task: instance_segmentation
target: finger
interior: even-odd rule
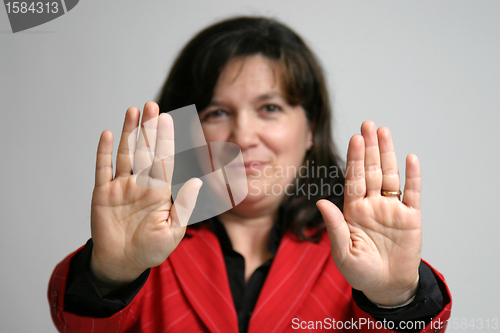
[[[139,130],[139,137],[136,146],[134,161],[134,174],[138,175],[150,169],[153,163],[155,146],[156,144],[156,136],[158,119],[159,109],[158,105],[154,102],[147,102],[144,107],[141,123]]]
[[[137,107],[132,107],[127,110],[123,126],[123,128],[117,154],[116,177],[131,175],[133,167],[134,153],[136,148],[137,134],[137,128],[139,123],[140,111]]]
[[[386,127],[381,127],[378,131],[378,136],[380,151],[382,170],[382,189],[388,191],[400,191],[400,181],[397,160],[392,138],[390,130]]]
[[[366,182],[366,194],[369,196],[379,196],[380,194],[382,183],[382,173],[380,161],[380,153],[375,123],[371,121],[366,121],[362,124],[361,133],[365,142],[365,158],[364,162]]]
[[[407,156],[406,163],[406,176],[404,193],[403,202],[406,206],[412,207],[416,209],[420,209],[421,197],[421,172],[418,158],[415,154],[411,154]]]
[[[110,131],[105,131],[101,134],[100,138],[97,151],[96,164],[95,183],[95,187],[102,186],[112,181],[113,177],[112,151],[113,145],[113,133]]]
[[[181,188],[174,203],[171,210],[172,220],[175,224],[182,227],[186,226],[193,211],[195,206],[198,195],[200,189],[203,184],[201,180],[197,178],[192,178],[185,183]]]
[[[174,126],[172,117],[167,112],[159,115],[158,124],[158,129],[154,162],[151,172],[151,176],[164,182],[170,196],[171,181],[173,173],[174,165],[175,144],[174,137]]]
[[[350,232],[346,222],[342,213],[336,205],[327,200],[323,199],[318,201],[316,204],[322,215],[327,229],[331,244],[332,250],[332,257],[337,264],[342,264],[349,254],[350,244]]]
[[[350,139],[347,157],[347,165],[344,195],[344,199],[346,204],[359,199],[364,198],[366,193],[365,170],[364,166],[365,146],[363,137],[360,135],[355,135]]]

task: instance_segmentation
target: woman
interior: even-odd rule
[[[92,238],[85,247],[66,258],[55,270],[49,288],[53,319],[59,331],[180,332],[278,332],[305,329],[357,331],[403,329],[443,331],[451,308],[451,298],[440,274],[421,261],[420,174],[418,159],[413,155],[407,156],[404,198],[399,200],[400,181],[390,131],[369,121],[362,124],[361,135],[354,135],[349,144],[345,180],[331,140],[329,103],[322,72],[314,56],[300,38],[285,26],[271,19],[242,17],[221,22],[207,28],[192,39],[181,52],[173,66],[157,104],[150,102],[145,104],[141,124],[153,124],[148,141],[142,130],[137,143],[128,141],[129,135],[139,126],[140,110],[132,107],[127,111],[114,176],[111,158],[113,137],[111,132],[104,131],[99,142],[91,218]],[[158,112],[172,110],[191,104],[196,105],[206,142],[233,142],[241,148],[249,191],[248,196],[236,207],[204,222],[185,228],[202,184],[199,179],[190,179],[179,192],[172,206],[169,189],[146,189],[136,185],[134,172],[148,170],[152,179],[172,179],[173,162],[164,156],[174,156],[172,117]],[[161,169],[148,168],[149,155],[154,153]]]

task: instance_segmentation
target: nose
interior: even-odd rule
[[[231,137],[230,141],[238,145],[242,151],[246,150],[253,147],[257,146],[260,140],[259,137],[259,125],[256,119],[252,116],[251,112],[241,111],[243,112],[237,112],[234,118],[233,123]]]

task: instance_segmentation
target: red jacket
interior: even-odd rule
[[[148,280],[130,304],[122,310],[108,318],[83,317],[63,311],[66,280],[70,261],[74,253],[63,260],[56,268],[50,281],[48,294],[53,321],[60,332],[147,332],[238,332],[238,320],[231,293],[222,252],[218,239],[206,226],[197,229],[189,228],[186,235],[177,248],[162,265],[152,268]],[[249,323],[248,332],[294,332],[298,330],[315,327],[314,332],[330,331],[343,332],[371,332],[377,324],[376,320],[358,308],[352,299],[351,288],[337,269],[330,255],[330,244],[326,231],[318,244],[302,241],[288,231],[282,240],[256,304]],[[434,270],[444,297],[444,310],[420,332],[443,332],[451,311],[451,296],[441,274]],[[376,332],[393,332],[388,329],[377,329]],[[341,329],[339,325],[354,329],[349,330]]]

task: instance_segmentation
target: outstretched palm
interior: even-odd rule
[[[390,132],[387,128],[381,128],[377,131],[374,122],[368,121],[362,124],[362,135],[354,135],[349,144],[345,190],[344,196],[345,200],[343,213],[331,202],[324,200],[318,201],[318,206],[325,220],[332,246],[332,257],[339,270],[353,288],[360,290],[373,302],[386,305],[397,305],[405,302],[413,296],[418,285],[418,272],[421,250],[421,228],[420,197],[421,183],[419,162],[415,155],[408,155],[406,162],[406,180],[403,201],[399,201],[397,196],[382,196],[381,191],[399,192],[400,183],[396,157]]]
[[[171,200],[170,185],[168,180],[172,178],[173,168],[174,144],[173,121],[168,114],[159,114],[157,103],[149,102],[145,104],[138,141],[136,140],[139,123],[140,111],[136,108],[130,108],[127,112],[117,155],[116,175],[113,179],[112,152],[113,135],[108,130],[102,133],[97,154],[95,187],[93,193],[91,215],[91,226],[94,245],[91,263],[92,271],[96,278],[105,284],[116,285],[128,283],[138,277],[145,269],[161,264],[176,247],[184,235],[187,221],[194,207],[201,183],[200,179],[193,179],[187,182],[180,191],[174,206]]]

